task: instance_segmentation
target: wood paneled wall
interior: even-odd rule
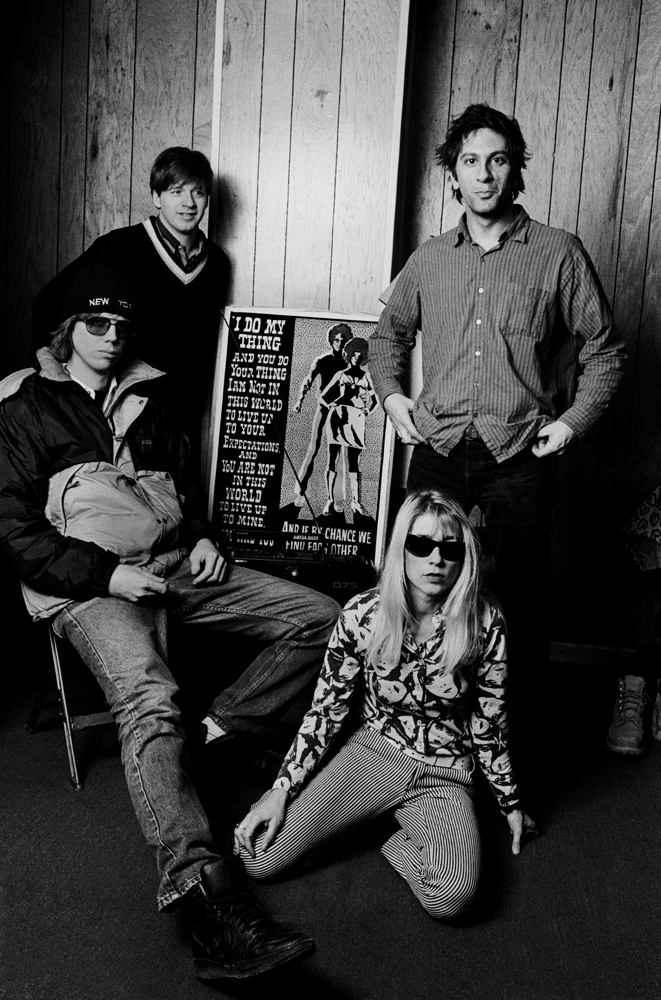
[[[215,18],[215,0],[29,0],[12,8],[13,21],[8,66],[8,111],[0,121],[4,139],[3,172],[9,194],[2,214],[6,232],[0,259],[5,334],[0,362],[4,372],[30,363],[29,331],[32,299],[40,287],[103,232],[142,220],[150,212],[149,169],[158,151],[177,144],[197,147],[209,155],[211,144]]]
[[[402,144],[411,155],[404,161],[400,205],[403,220],[399,265],[420,242],[455,225],[461,211],[434,160],[434,148],[441,142],[450,119],[472,102],[485,101],[518,119],[533,156],[525,173],[526,191],[521,201],[534,219],[578,233],[592,257],[629,348],[628,372],[615,403],[591,435],[559,462],[560,498],[554,535],[554,639],[592,643],[632,645],[649,637],[653,612],[661,597],[658,574],[642,575],[622,550],[620,531],[621,522],[661,480],[661,295],[659,291],[661,164],[658,157],[661,104],[661,6],[657,0],[447,0],[443,3],[416,2],[411,32],[409,113]]]
[[[661,591],[656,575],[642,576],[620,551],[619,522],[661,479],[661,369],[660,214],[661,8],[656,0],[413,0],[398,214],[396,268],[421,241],[456,222],[457,210],[432,155],[452,116],[472,101],[485,100],[518,117],[532,152],[523,203],[537,219],[578,232],[592,255],[627,342],[630,356],[626,379],[616,402],[593,434],[560,464],[561,497],[554,540],[556,595],[553,609],[557,640],[630,645],[644,637]],[[390,146],[397,133],[395,86],[401,0],[218,0],[224,12],[217,165],[221,174],[212,234],[227,248],[234,265],[233,299],[236,303],[375,312],[382,287],[387,246]],[[148,169],[158,150],[177,142],[212,152],[216,0],[30,0],[14,6],[9,58],[0,70],[8,98],[0,107],[2,150],[0,273],[3,295],[2,373],[29,363],[30,302],[39,287],[103,231],[139,220],[149,212]]]
[[[395,121],[397,66],[402,0],[324,0],[264,0],[226,0],[221,100],[219,173],[224,185],[216,234],[232,259],[234,303],[322,310],[376,312],[384,278],[390,169],[394,133],[398,141],[399,122]]]

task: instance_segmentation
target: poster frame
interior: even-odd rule
[[[296,320],[319,320],[329,328],[340,323],[366,323],[376,325],[379,317],[375,314],[312,310],[280,307],[272,307],[232,304],[225,307],[222,316],[215,371],[210,418],[210,454],[209,459],[208,514],[209,520],[213,521],[215,509],[215,496],[221,450],[222,419],[225,398],[228,393],[228,355],[231,325],[236,314],[248,314],[252,316],[292,317]],[[381,567],[385,549],[393,465],[395,434],[391,423],[377,404],[382,413],[384,421],[377,495],[376,528],[373,558],[376,571]],[[283,561],[283,556],[274,554],[272,558],[273,563]],[[295,556],[291,556],[290,561],[295,561]]]

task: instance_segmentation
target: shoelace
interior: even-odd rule
[[[266,915],[249,896],[241,894],[234,898],[230,907],[226,911],[220,910],[215,910],[216,919],[221,923],[228,919],[232,922],[238,931],[247,934],[258,934],[263,933],[272,934],[275,930],[280,931]]]
[[[644,691],[637,691],[627,687],[623,681],[620,681],[619,687],[618,708],[619,714],[624,716],[628,719],[632,719],[643,714],[645,705],[649,700]]]

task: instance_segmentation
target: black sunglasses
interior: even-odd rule
[[[428,536],[412,534],[408,534],[405,541],[405,548],[408,552],[417,557],[427,557],[437,548],[442,559],[452,562],[460,561],[465,553],[465,542],[458,540],[446,540],[438,541]]]
[[[107,333],[111,325],[115,327],[116,335],[119,340],[125,340],[131,337],[133,333],[133,328],[131,322],[126,320],[119,320],[115,321],[105,317],[98,317],[94,316],[84,320],[87,331],[92,335],[97,336],[102,336]]]

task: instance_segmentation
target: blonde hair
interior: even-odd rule
[[[451,673],[464,663],[470,662],[478,654],[484,603],[480,593],[479,542],[463,510],[452,500],[432,489],[410,493],[397,514],[379,582],[380,604],[375,614],[372,632],[367,649],[367,659],[370,664],[394,667],[400,662],[404,631],[416,621],[410,605],[405,565],[405,541],[415,520],[422,515],[432,514],[445,534],[453,534],[464,542],[465,552],[459,576],[444,600],[443,610],[446,626],[440,654],[440,663],[443,673]]]
[[[99,312],[87,312],[73,315],[62,322],[50,335],[51,339],[48,346],[54,357],[61,363],[67,362],[73,354],[73,335],[76,324],[80,321],[84,322],[99,315]],[[126,348],[121,364],[125,363],[124,358],[130,353]],[[133,331],[137,333],[137,328],[133,324]]]

